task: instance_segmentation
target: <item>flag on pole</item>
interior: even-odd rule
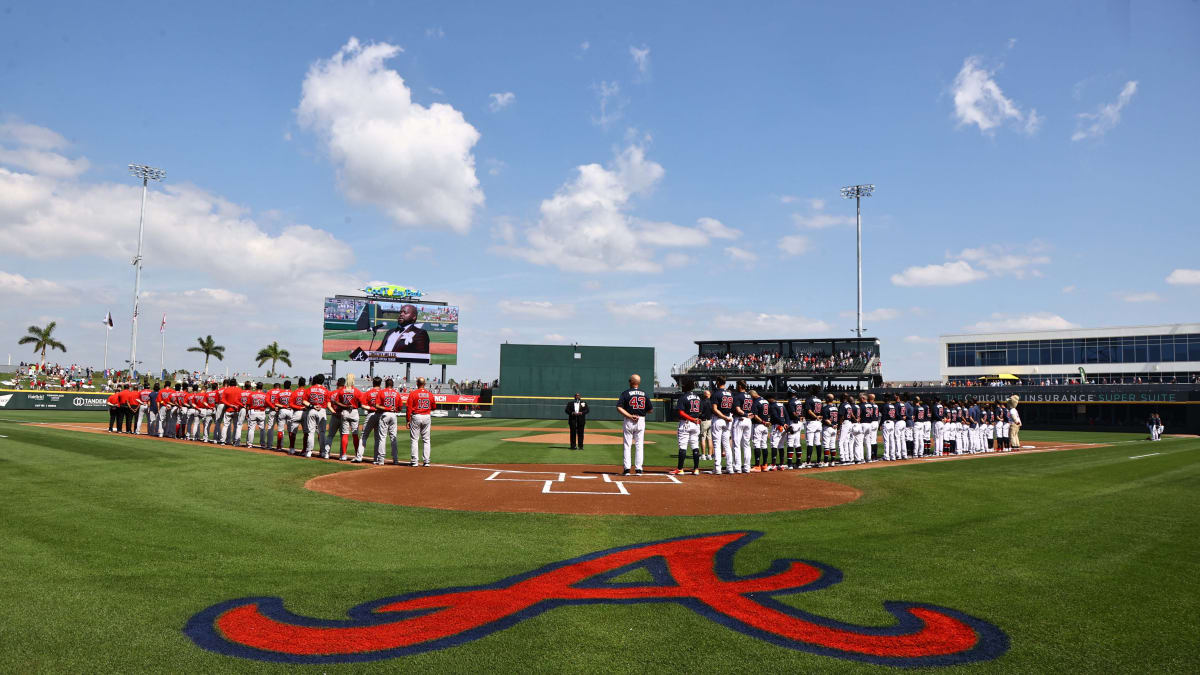
[[[114,325],[112,317],[111,312],[108,312],[104,321],[102,322],[107,326],[110,330]]]
[[[135,303],[135,304],[132,317],[136,319],[139,315],[139,307],[137,303]]]
[[[166,316],[164,312],[160,326],[160,334],[165,333],[166,320]]]

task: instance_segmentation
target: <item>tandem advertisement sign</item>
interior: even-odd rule
[[[9,390],[0,390],[0,410],[66,410],[70,411],[89,410],[107,410],[106,400],[109,394],[103,394],[72,392],[65,392]]]

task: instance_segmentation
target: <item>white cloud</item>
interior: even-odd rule
[[[493,93],[489,94],[489,102],[488,107],[493,112],[497,112],[511,105],[515,100],[515,94],[512,92],[503,92],[501,93]]]
[[[1057,330],[1077,328],[1077,325],[1060,316],[1046,312],[1019,315],[1010,315],[1002,313],[993,313],[990,318],[967,326],[969,331],[981,332]]]
[[[60,134],[46,127],[25,123],[15,119],[0,124],[0,142],[11,143],[17,145],[43,150],[51,150],[65,148],[69,142]]]
[[[882,321],[894,319],[900,316],[900,310],[889,308],[880,308],[878,309],[865,311],[863,315],[864,321]],[[840,316],[849,318],[855,316],[857,312],[851,311],[840,312]]]
[[[571,304],[524,300],[518,301],[504,300],[498,303],[498,307],[503,314],[513,314],[542,319],[563,319],[574,315],[576,309]]]
[[[76,304],[78,292],[58,282],[46,279],[28,278],[20,274],[10,273],[0,270],[0,297],[6,306],[10,301],[23,304],[31,301]]]
[[[805,253],[811,248],[811,244],[808,238],[802,235],[788,235],[781,238],[780,242],[780,246],[783,251],[790,255],[800,255]]]
[[[406,247],[403,255],[406,260],[429,260],[433,254],[433,249],[429,246],[417,244],[418,245],[411,245]]]
[[[697,228],[712,238],[717,239],[735,239],[742,235],[741,231],[727,226],[718,220],[707,217],[702,217],[697,220]]]
[[[1131,101],[1137,90],[1138,81],[1128,81],[1122,89],[1116,102],[1102,105],[1093,113],[1080,113],[1076,115],[1077,119],[1076,131],[1071,136],[1071,141],[1078,141],[1090,138],[1099,138],[1112,129],[1119,123],[1122,109]]]
[[[341,189],[352,202],[371,204],[381,208],[396,224],[408,227],[445,227],[464,234],[471,226],[474,210],[485,201],[475,171],[475,160],[471,150],[481,136],[459,111],[441,102],[425,107],[413,101],[410,90],[397,72],[386,68],[383,63],[402,51],[400,47],[384,43],[362,44],[353,37],[332,58],[313,63],[304,80],[297,115],[300,125],[317,133],[337,167]]]
[[[1129,303],[1161,302],[1162,298],[1157,292],[1120,292],[1115,295],[1123,301]]]
[[[566,338],[560,334],[554,333],[551,333],[543,335],[543,339],[548,342],[565,342]]]
[[[1170,275],[1166,278],[1166,283],[1174,285],[1200,285],[1200,270],[1196,269],[1186,269],[1180,268],[1172,271]]]
[[[580,43],[579,48],[581,52],[587,52],[590,48],[590,42],[586,40]]]
[[[941,286],[956,285],[973,282],[987,277],[986,273],[975,269],[965,259],[941,264],[932,264],[924,266],[910,266],[900,273],[892,275],[890,279],[894,285],[903,286]]]
[[[441,89],[436,87],[430,86],[428,88],[430,92],[438,96],[442,96],[446,93]]]
[[[1024,253],[1014,253],[1012,248],[999,245],[988,245],[981,247],[964,249],[956,255],[947,256],[975,263],[990,274],[998,276],[1008,274],[1020,278],[1028,276],[1041,276],[1036,267],[1050,263],[1050,258],[1040,252],[1040,245],[1035,242]]]
[[[1005,123],[1011,123],[1025,133],[1032,134],[1036,132],[1042,121],[1034,109],[1024,112],[1010,99],[1006,97],[994,78],[995,71],[990,71],[983,67],[979,56],[971,56],[965,59],[952,87],[955,111],[959,126],[974,124],[984,133],[992,133],[994,129]]]
[[[439,27],[429,27],[425,29],[425,33],[426,37],[432,38],[436,38],[440,39],[445,37],[445,32],[442,27],[438,26]]]
[[[498,159],[490,158],[485,161],[485,163],[488,167],[488,174],[492,176],[499,176],[508,165],[503,161]]]
[[[828,332],[831,328],[826,322],[796,315],[744,312],[740,313],[717,313],[712,321],[716,328],[721,331],[721,337],[730,339],[761,338],[765,335],[809,335]]]
[[[622,303],[608,302],[605,306],[608,312],[617,318],[631,320],[656,320],[665,317],[668,313],[666,307],[655,301],[623,302]]]
[[[904,342],[916,344],[934,343],[938,342],[936,338],[926,337],[915,335],[909,335],[904,338]]]
[[[733,260],[746,263],[751,263],[757,260],[758,256],[753,252],[737,247],[731,247],[726,247],[725,251],[729,256]]]
[[[807,199],[811,212],[808,214],[793,214],[792,218],[796,225],[803,228],[818,229],[841,225],[853,225],[857,222],[854,216],[846,215],[837,215],[825,213],[826,201],[818,198]]]
[[[1068,285],[1063,287],[1061,291],[1062,293],[1067,294],[1073,293],[1077,290],[1075,285]]]
[[[594,87],[599,101],[599,116],[593,116],[592,120],[594,124],[606,129],[614,122],[622,117],[625,102],[620,96],[620,85],[616,82],[603,81],[598,85]]]
[[[649,59],[650,55],[650,49],[644,45],[641,48],[630,46],[629,52],[634,62],[639,74],[639,78],[644,81],[649,78],[649,73],[650,63]]]
[[[590,274],[617,271],[656,272],[660,267],[652,261],[652,250],[647,244],[645,228],[628,213],[631,199],[652,189],[665,173],[662,166],[646,158],[643,147],[631,145],[621,152],[607,168],[594,163],[576,167],[577,175],[558,189],[555,195],[541,202],[539,221],[522,232],[524,241],[503,247],[500,251],[540,265],[553,265],[563,270]]]
[[[799,201],[799,197],[792,195],[779,195],[779,201],[784,204],[790,204]]]
[[[66,147],[69,143],[61,135],[47,128],[14,120],[0,124],[0,164],[19,169],[24,169],[40,175],[61,178],[75,177],[89,169],[89,161],[83,157],[72,159],[53,151]]]
[[[674,252],[666,255],[663,261],[663,266],[667,268],[674,268],[683,267],[691,263],[691,258],[685,254]]]

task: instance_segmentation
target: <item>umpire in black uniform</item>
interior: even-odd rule
[[[576,393],[573,400],[568,403],[565,408],[566,415],[567,413],[570,430],[570,442],[572,450],[579,449],[583,449],[584,435],[587,414],[591,411],[586,401],[581,400],[580,394]]]

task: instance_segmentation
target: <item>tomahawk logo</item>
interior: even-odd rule
[[[0,407],[6,407],[9,402],[12,398],[13,394],[6,395],[0,396]]]
[[[488,585],[419,592],[376,600],[350,609],[348,621],[314,619],[288,613],[279,597],[250,597],[219,603],[191,617],[183,631],[200,647],[228,655],[275,662],[328,663],[371,661],[444,649],[476,640],[562,605],[676,602],[725,627],[785,648],[843,659],[893,666],[942,666],[993,659],[1007,651],[1009,639],[998,627],[953,609],[911,602],[884,602],[882,607],[896,618],[892,625],[881,627],[853,625],[807,613],[778,601],[777,596],[820,590],[842,581],[841,571],[821,563],[794,559],[777,559],[764,571],[743,577],[733,574],[735,552],[763,533],[746,531],[692,536],[601,551],[556,563]],[[650,581],[621,581],[621,577],[637,570],[649,574]]]

